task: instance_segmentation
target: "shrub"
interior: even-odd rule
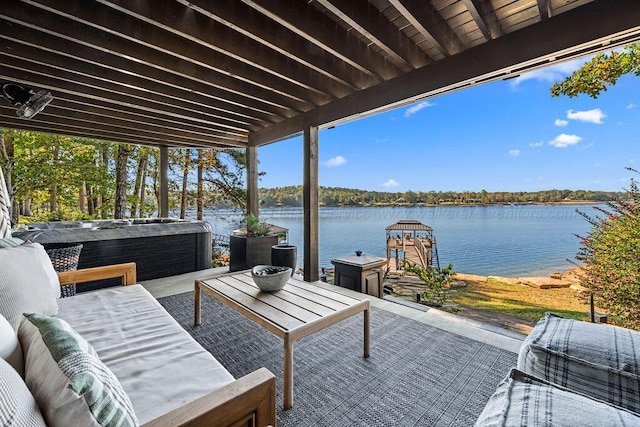
[[[425,284],[426,288],[421,294],[421,298],[426,304],[436,306],[442,306],[448,300],[450,284],[456,274],[453,270],[453,265],[451,264],[444,268],[429,267],[425,268],[405,260],[405,271],[416,275]]]
[[[596,305],[607,311],[613,324],[625,327],[640,330],[640,191],[636,182],[632,177],[629,190],[626,191],[627,198],[607,203],[608,210],[595,206],[599,216],[591,217],[582,212],[578,211],[593,227],[586,237],[581,237],[580,249],[576,258],[584,263],[584,273],[581,278],[581,283],[587,290],[585,298],[592,292]],[[628,169],[634,172],[639,171]]]

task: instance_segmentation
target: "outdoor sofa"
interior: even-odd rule
[[[640,333],[623,328],[568,319],[547,313],[536,325],[521,346],[516,367],[512,369],[489,400],[475,426],[551,425],[556,426],[640,426]]]
[[[0,425],[32,426],[47,425],[143,425],[156,426],[198,425],[234,425],[257,426],[275,425],[275,376],[264,367],[236,380],[215,358],[195,341],[136,280],[135,264],[122,264],[56,274],[43,247],[36,243],[0,250],[0,370]],[[60,299],[60,285],[120,276],[123,285]]]

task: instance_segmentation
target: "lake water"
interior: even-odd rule
[[[595,214],[591,205],[571,206],[508,205],[502,206],[376,207],[322,207],[319,211],[320,221],[319,240],[320,266],[331,267],[331,259],[346,255],[352,255],[357,249],[368,255],[386,256],[386,227],[402,219],[414,219],[432,227],[436,238],[441,267],[453,263],[455,271],[480,275],[521,276],[546,275],[556,271],[564,271],[574,266],[567,259],[574,260],[579,247],[579,240],[574,234],[583,235],[589,231],[590,227],[586,220],[576,212],[576,208],[590,215]],[[300,266],[303,254],[303,208],[275,208],[261,210],[260,219],[289,229],[289,242],[297,246]],[[211,223],[214,233],[228,235],[242,218],[241,212],[230,210],[215,210],[207,213],[204,219]]]

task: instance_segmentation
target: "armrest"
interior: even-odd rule
[[[222,426],[241,425],[262,427],[276,424],[276,384],[274,374],[265,368],[261,368],[241,378],[194,401],[188,403],[168,413],[145,424],[144,427],[208,426],[217,425]]]
[[[65,272],[57,272],[61,286],[76,283],[81,283],[105,279],[121,277],[123,287],[124,286],[135,284],[137,280],[136,275],[136,263],[125,263],[121,264],[116,264],[107,266],[95,267]]]

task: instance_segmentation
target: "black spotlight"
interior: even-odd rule
[[[2,85],[2,93],[4,97],[17,107],[16,113],[18,117],[28,119],[33,117],[47,106],[53,99],[51,93],[45,90],[41,90],[36,93],[33,89],[26,88],[16,83],[9,82]]]

